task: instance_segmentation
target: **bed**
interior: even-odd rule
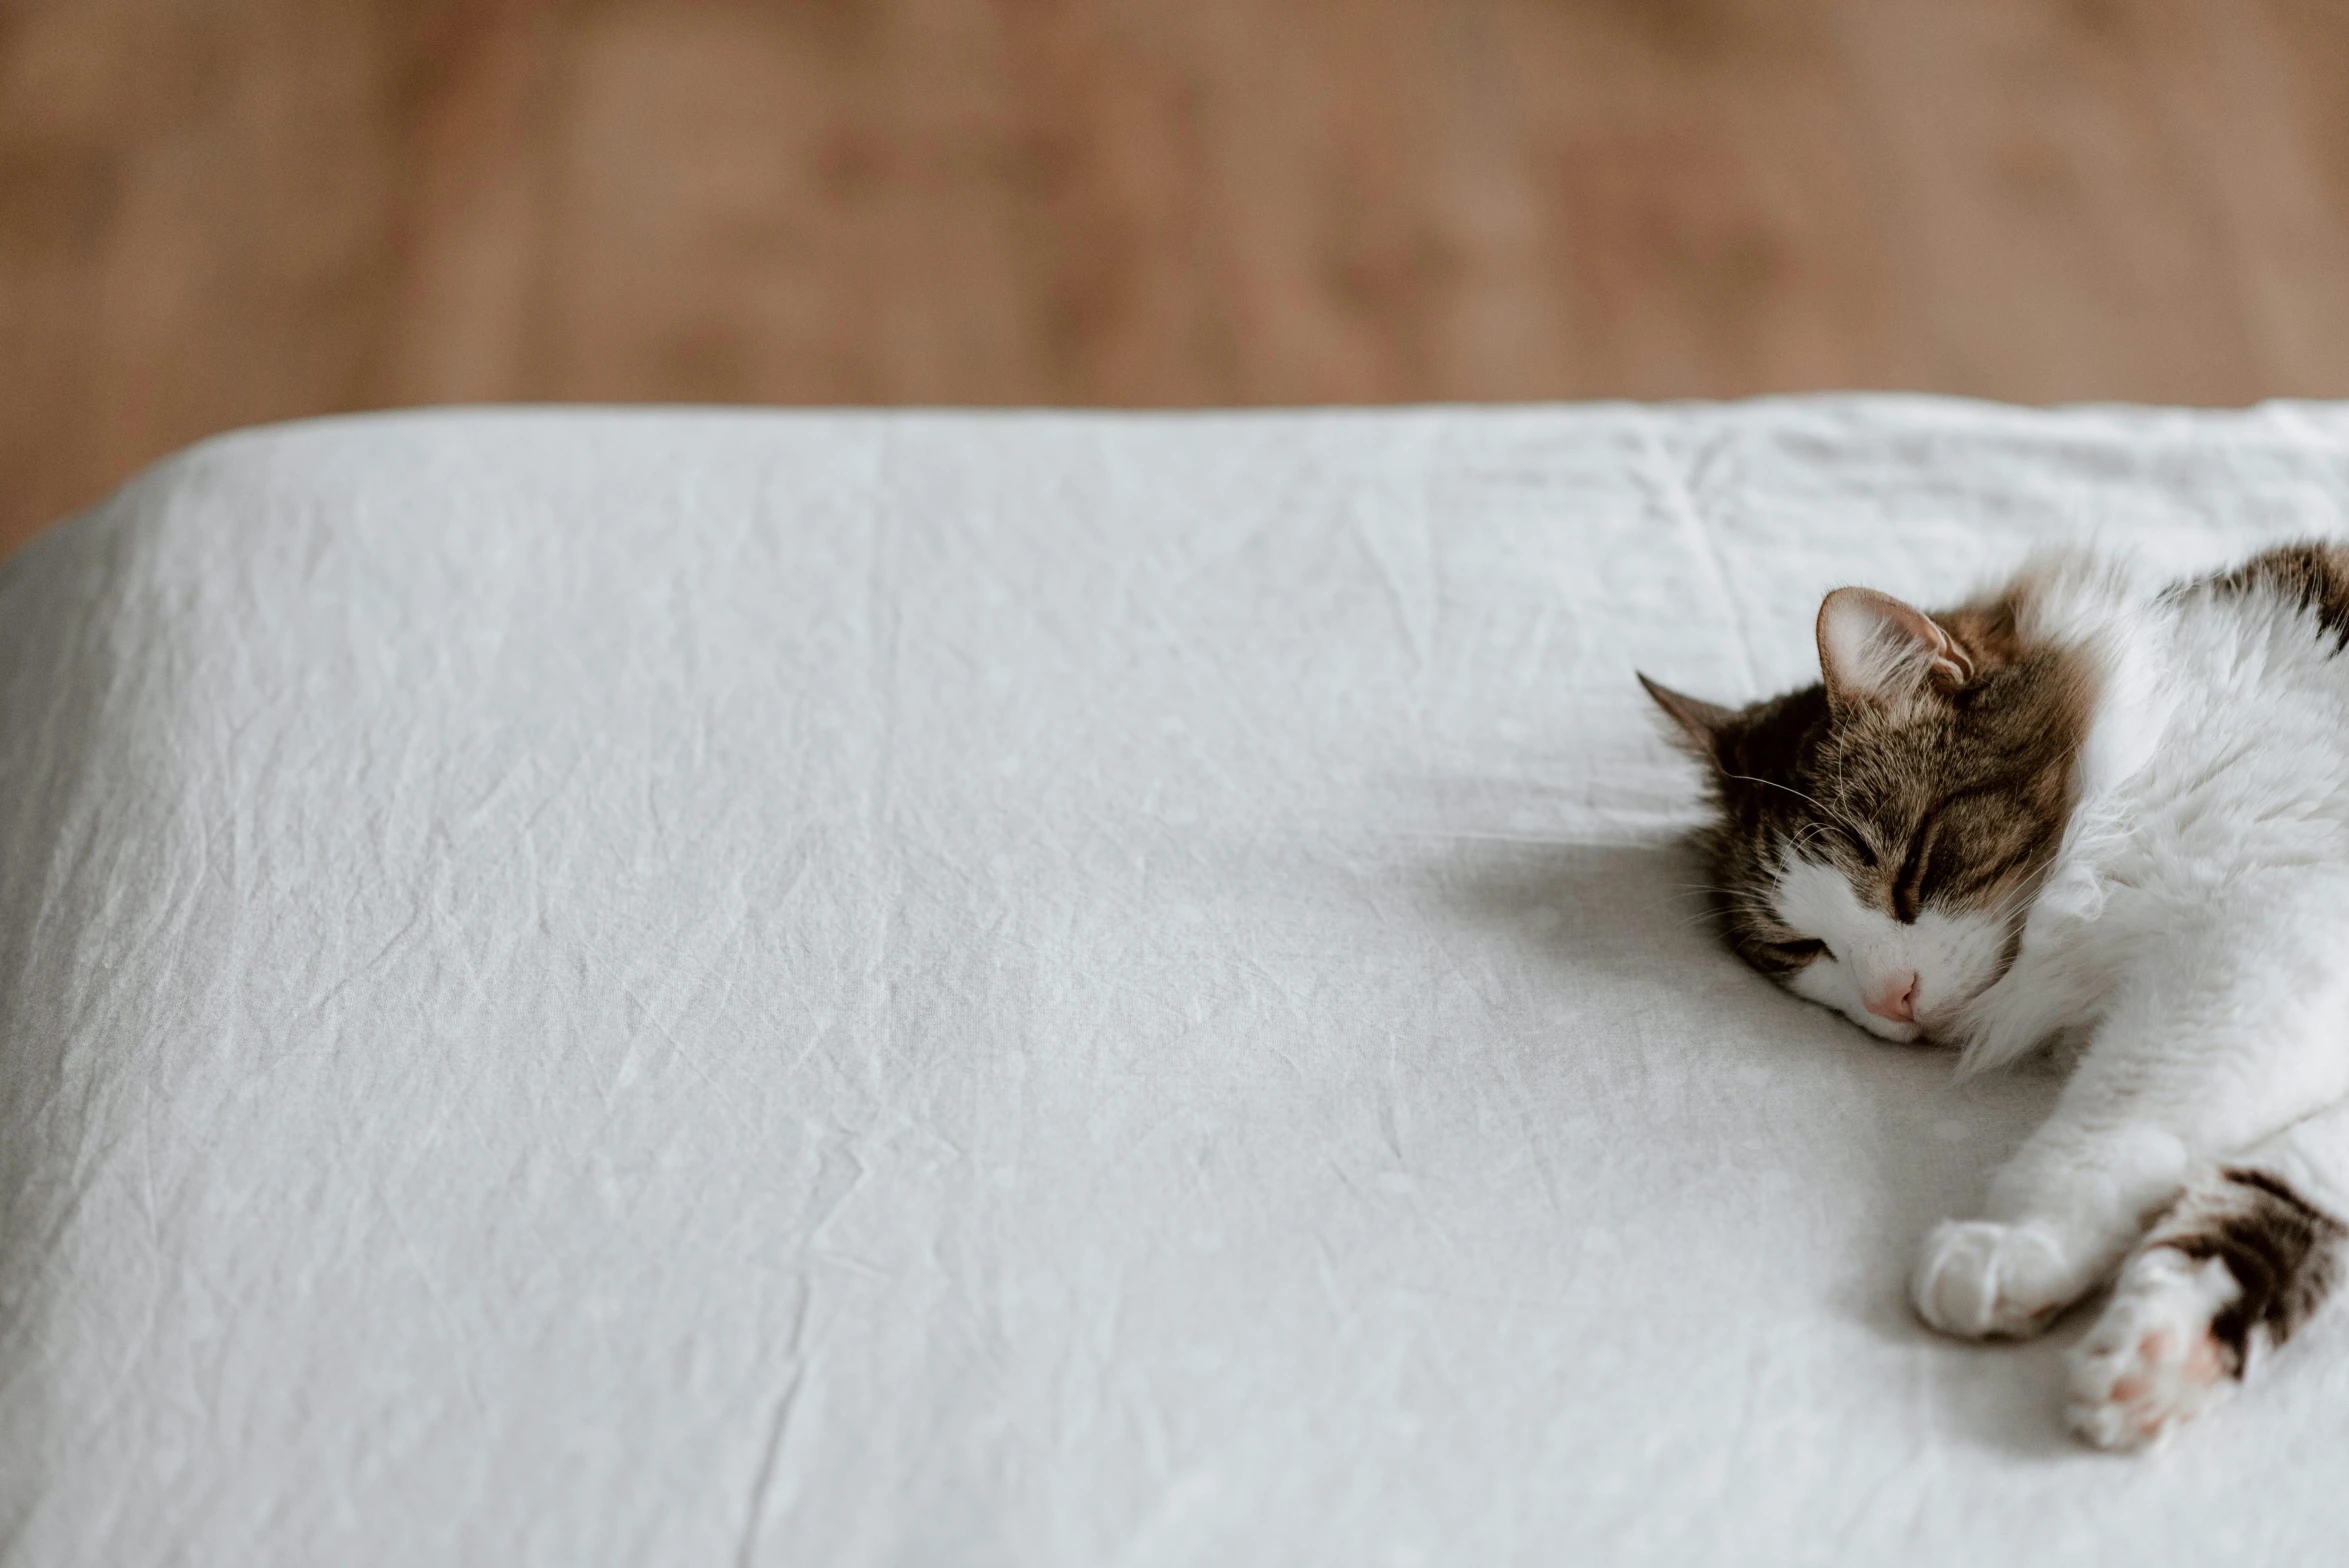
[[[1928,1223],[1965,1205],[2053,1097],[2044,1072],[1952,1083],[1945,1055],[1889,1046],[1773,990],[1715,947],[1685,851],[1695,783],[1646,710],[1633,670],[1727,701],[1807,680],[1817,598],[1846,580],[1942,601],[2046,542],[2099,537],[2191,564],[2344,524],[2349,409],[2291,404],[2220,414],[1832,397],[1747,404],[1149,416],[485,410],[331,420],[225,436],[169,460],[0,567],[0,1563],[1378,1564],[1608,1562],[2193,1563],[2330,1558],[2348,1521],[2349,1331],[2319,1327],[2276,1378],[2144,1461],[2079,1449],[2058,1419],[2061,1345],[1976,1349],[1917,1325],[1901,1281]]]

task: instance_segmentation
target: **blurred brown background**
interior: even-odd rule
[[[203,433],[312,412],[443,401],[547,399],[1160,405],[1716,395],[1831,387],[1911,387],[2034,401],[2110,398],[2231,404],[2271,394],[2349,395],[2349,5],[2337,0],[466,0],[0,0],[0,548]]]

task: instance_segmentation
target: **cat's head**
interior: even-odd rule
[[[2024,640],[2013,596],[1930,615],[1869,589],[1845,588],[1826,596],[1816,626],[1823,682],[1733,711],[1640,679],[1707,770],[1713,819],[1701,836],[1725,937],[1741,958],[1794,993],[1837,1010],[1886,1040],[1950,1039],[1969,1004],[2012,963],[2024,913],[2054,855],[2073,801],[2076,764],[2091,698],[2080,661]]]

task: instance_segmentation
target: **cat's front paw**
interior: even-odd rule
[[[2111,1450],[2132,1450],[2151,1445],[2223,1398],[2236,1383],[2229,1354],[2212,1332],[2213,1319],[2241,1294],[2226,1265],[2215,1258],[2194,1262],[2172,1247],[2153,1245],[2130,1260],[2104,1314],[2070,1356],[2069,1425],[2090,1443]]]
[[[2038,1333],[2086,1287],[2059,1238],[2048,1227],[1982,1221],[1946,1221],[1930,1232],[1912,1280],[1912,1297],[1918,1314],[1935,1329],[1963,1338],[2026,1337]]]

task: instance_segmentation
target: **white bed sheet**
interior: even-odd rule
[[[1907,1313],[1901,1275],[1926,1224],[1965,1205],[2052,1093],[2029,1074],[1952,1087],[1944,1056],[1888,1047],[1774,992],[1712,945],[1673,836],[1694,792],[1644,711],[1633,668],[1726,700],[1803,680],[1817,596],[1843,580],[1945,599],[2044,540],[2097,534],[2190,561],[2344,523],[2349,413],[2310,405],[2219,416],[1851,398],[1747,405],[1154,417],[476,411],[314,423],[207,442],[0,568],[0,1562],[71,1563],[1369,1564],[1559,1562],[2193,1563],[2331,1558],[2349,1520],[2349,1327],[2319,1327],[2279,1377],[2147,1462],[2088,1455],[2060,1433],[2055,1341],[1986,1351],[1933,1339]]]

